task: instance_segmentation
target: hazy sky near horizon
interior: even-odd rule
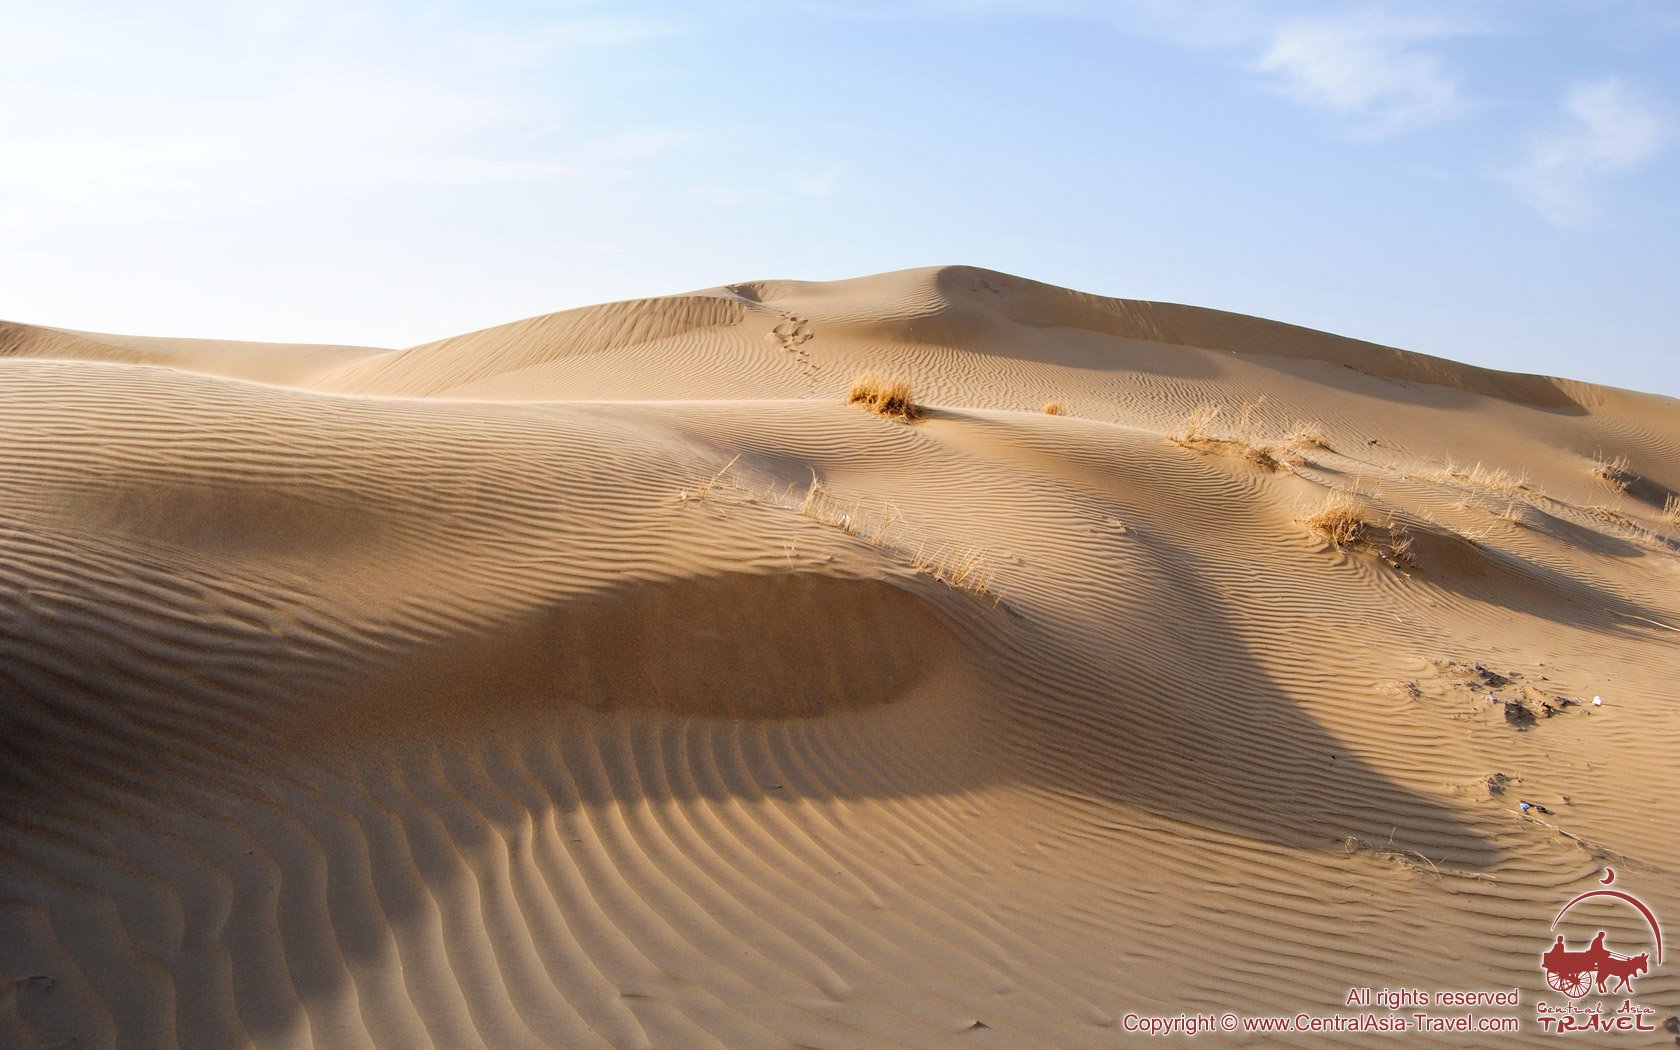
[[[1472,362],[1680,395],[1680,5],[1667,0],[1330,4],[1225,0],[955,0],[653,3],[250,0],[228,3],[0,3],[7,41],[0,72],[0,318],[96,331],[401,346],[561,308],[760,278],[828,279],[942,263],[975,264],[1102,294],[1190,303],[1270,317]]]

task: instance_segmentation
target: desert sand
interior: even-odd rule
[[[765,281],[557,313],[404,349],[172,341],[0,324],[0,1046],[13,1047],[1062,1047],[1138,1045],[1128,1015],[1334,1013],[1355,988],[1521,989],[1521,1033],[1493,1037],[1296,1036],[1300,1045],[1550,1042],[1533,1020],[1558,907],[1614,870],[1680,936],[1680,401],[1573,381],[1504,373],[1218,310],[1098,297],[979,269],[946,266],[830,283]],[[865,372],[907,381],[920,412],[906,422],[846,402]],[[1666,1045],[1660,1019],[1680,1006],[1680,962],[1638,981],[1660,1030],[1617,1045]],[[1592,913],[1618,945],[1650,938],[1629,909]],[[1336,543],[1307,520],[1341,496],[1345,531]],[[1195,1045],[1273,1045],[1279,1037],[1214,1033]]]

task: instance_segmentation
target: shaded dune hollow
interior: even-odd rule
[[[1128,1016],[1344,1014],[1350,989],[1519,990],[1521,1029],[1495,1035],[1310,1033],[1311,1045],[1562,1045],[1535,1024],[1534,1003],[1559,1000],[1536,963],[1557,936],[1652,957],[1629,996],[1667,1016],[1680,1002],[1680,963],[1661,963],[1632,909],[1558,909],[1607,878],[1672,923],[1680,908],[1670,815],[1680,812],[1680,402],[1656,395],[1504,372],[1214,309],[1097,296],[960,265],[824,282],[766,280],[552,313],[400,349],[107,336],[0,321],[0,1048],[708,1049],[1125,1048],[1149,1043]],[[854,384],[916,408],[883,416],[848,401]],[[1274,1045],[1274,1036],[1198,1033],[1195,1045]]]
[[[397,667],[347,696],[334,734],[358,727],[379,736],[409,736],[447,729],[466,733],[567,708],[613,711],[644,709],[697,718],[804,719],[900,701],[929,679],[952,670],[963,658],[957,641],[920,599],[893,582],[804,573],[742,573],[630,583],[568,598],[400,655]]]

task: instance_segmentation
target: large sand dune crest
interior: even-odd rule
[[[3,1046],[1131,1046],[1126,1013],[1334,1011],[1354,986],[1545,990],[1536,962],[1558,907],[1611,865],[1661,915],[1680,914],[1667,815],[1680,806],[1673,682],[1680,671],[1680,409],[1672,399],[1484,369],[1219,311],[1092,296],[966,266],[830,282],[765,281],[563,312],[399,350],[136,339],[0,326],[0,1025]],[[926,410],[910,424],[845,404],[848,384],[866,370],[905,377]],[[1362,531],[1337,545],[1302,522],[1336,495],[1350,498]],[[1641,1002],[1680,1002],[1680,971],[1665,965],[1639,980]],[[1592,919],[1627,945],[1642,936],[1629,916],[1607,909]]]

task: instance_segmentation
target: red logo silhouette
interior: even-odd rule
[[[1564,937],[1560,934],[1550,949],[1543,954],[1540,961],[1549,986],[1573,999],[1580,999],[1596,989],[1599,994],[1610,994],[1620,991],[1633,992],[1632,980],[1647,973],[1650,967],[1649,953],[1622,955],[1608,949],[1604,944],[1606,933],[1600,930],[1587,949],[1573,951],[1568,949]],[[1579,895],[1564,906],[1552,924],[1553,930],[1571,908],[1583,900],[1598,897],[1612,897],[1633,905],[1647,921],[1653,933],[1657,965],[1662,964],[1662,939],[1660,926],[1651,911],[1637,898],[1618,890],[1594,890]],[[1600,885],[1609,885],[1616,879],[1613,869],[1608,869]],[[1607,986],[1611,979],[1618,982],[1613,989]]]

